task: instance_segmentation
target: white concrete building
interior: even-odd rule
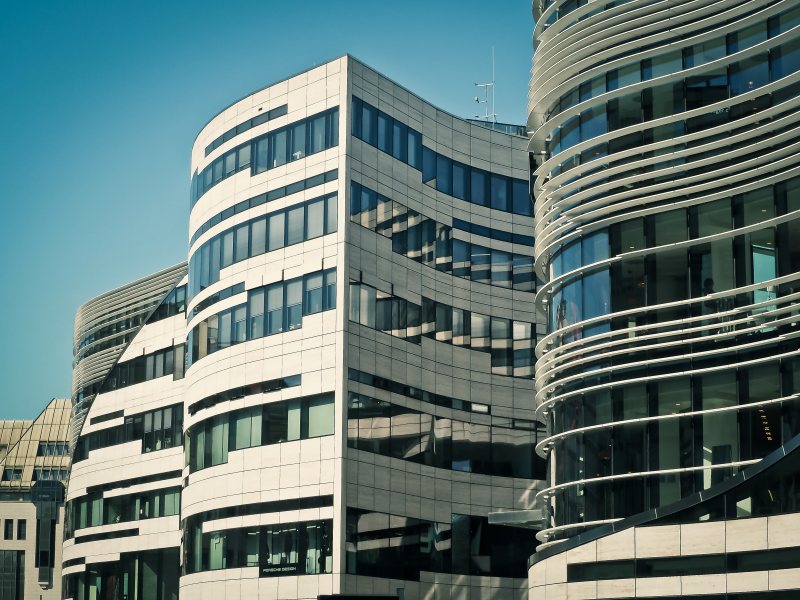
[[[182,503],[185,556],[180,594],[193,598],[316,598],[323,595],[373,594],[423,598],[431,596],[521,598],[526,595],[525,561],[536,543],[530,533],[487,523],[489,512],[532,508],[543,468],[533,455],[538,430],[530,404],[536,331],[533,307],[532,232],[526,139],[461,120],[436,108],[347,55],[270,86],[231,105],[202,128],[192,153],[193,187],[190,235],[187,365],[184,400],[187,455]]]
[[[142,600],[171,600],[177,598],[181,533],[180,520],[181,471],[183,467],[183,385],[185,334],[185,263],[103,295],[81,308],[79,318],[92,311],[97,322],[85,324],[86,335],[94,335],[109,313],[91,309],[93,304],[112,304],[112,319],[119,318],[119,306],[140,306],[146,298],[147,308],[117,358],[97,381],[87,410],[76,415],[82,422],[74,451],[67,496],[66,530],[63,553],[64,597],[79,600],[111,599]],[[152,287],[162,290],[153,303]]]

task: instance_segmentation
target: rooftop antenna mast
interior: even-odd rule
[[[479,96],[475,96],[475,101],[480,104],[484,105],[484,115],[475,115],[475,118],[496,123],[497,117],[495,110],[495,49],[493,45],[491,50],[492,64],[492,77],[491,82],[485,83],[475,83],[475,86],[483,89],[483,100]],[[491,113],[489,104],[490,98],[491,91]]]

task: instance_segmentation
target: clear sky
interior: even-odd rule
[[[194,137],[207,120],[230,103],[270,83],[348,52],[427,100],[459,116],[471,117],[483,109],[474,102],[475,82],[491,79],[490,47],[495,46],[498,120],[524,124],[533,25],[530,0],[415,0],[277,1],[63,1],[47,0],[40,2],[6,2],[0,22],[0,234],[0,326],[4,335],[0,344],[0,418],[33,418],[51,398],[70,396],[73,318],[79,305],[96,295],[185,259],[187,240],[189,157]]]

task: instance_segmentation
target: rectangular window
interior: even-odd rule
[[[4,540],[13,540],[14,524],[14,519],[4,519]]]
[[[512,269],[511,256],[509,253],[494,249],[491,252],[491,285],[509,288],[512,282]]]
[[[287,236],[286,245],[289,246],[303,241],[304,233],[304,206],[298,206],[287,211]]]
[[[471,168],[471,188],[470,193],[472,203],[484,206],[489,206],[489,180],[488,173],[482,170],[475,168]]]
[[[335,269],[331,269],[324,272],[324,291],[323,302],[324,310],[332,309],[336,307],[336,273]]]
[[[352,125],[352,135],[363,140],[362,133],[363,104],[360,99],[353,97],[352,102],[352,113],[351,117]]]
[[[307,227],[306,239],[312,239],[324,235],[325,207],[325,199],[320,199],[310,203],[306,207],[306,229]]]
[[[27,523],[25,519],[19,519],[17,525],[17,540],[26,540],[27,530]]]
[[[264,304],[265,294],[263,289],[251,291],[248,302],[249,324],[248,339],[255,339],[264,336]]]
[[[365,103],[363,105],[361,125],[361,139],[369,144],[373,146],[377,146],[377,110],[373,107]]]
[[[236,228],[235,233],[234,256],[234,262],[238,262],[247,259],[249,255],[249,227],[247,223],[244,223]]]
[[[328,234],[337,231],[338,215],[338,204],[336,195],[334,195],[327,197],[326,204],[325,233]]]
[[[251,144],[246,144],[238,149],[238,165],[237,170],[241,171],[246,168],[250,167],[251,159]]]
[[[269,162],[268,155],[269,141],[268,137],[260,138],[256,143],[256,159],[254,167],[254,173],[260,173],[268,169]]]
[[[408,135],[406,125],[396,120],[393,123],[392,146],[392,151],[391,153],[393,157],[403,162],[408,162]]]
[[[393,119],[388,115],[378,110],[377,124],[378,130],[378,148],[389,155],[392,151],[392,132],[393,134],[392,123]]]
[[[301,438],[301,430],[302,418],[301,401],[299,400],[292,400],[287,403],[287,431],[286,440],[289,441],[297,440]]]
[[[422,153],[422,183],[428,183],[435,182],[437,174],[437,168],[436,153],[424,146]]]
[[[326,148],[332,148],[338,144],[338,133],[339,113],[337,109],[327,115],[326,120]]]
[[[251,247],[249,255],[252,257],[265,253],[266,249],[266,218],[262,218],[252,222],[251,227],[250,239]]]
[[[307,428],[307,437],[310,438],[334,434],[334,404],[332,396],[328,395],[316,398],[313,398],[308,401],[307,414],[308,423]]]
[[[454,238],[453,241],[453,263],[452,272],[454,276],[466,278],[470,277],[471,251],[470,244],[462,240]]]
[[[305,294],[303,310],[304,314],[314,314],[323,310],[323,277],[322,273],[315,273],[305,277]]]
[[[271,167],[273,168],[281,166],[287,162],[287,155],[288,135],[286,129],[275,133],[270,136],[270,141]]]
[[[287,440],[288,432],[288,403],[283,402],[267,404],[264,407],[262,428],[264,443],[271,444],[282,442]]]
[[[472,281],[490,283],[491,257],[491,249],[473,244],[471,246],[471,277]]]
[[[220,314],[219,327],[219,348],[225,348],[231,345],[231,334],[232,328],[231,323],[232,315],[231,311],[226,311]]]
[[[306,124],[305,121],[298,123],[291,128],[291,143],[290,160],[298,160],[302,158],[306,155]]]
[[[452,161],[448,158],[441,155],[436,155],[436,189],[448,195],[452,195]]]
[[[222,241],[222,256],[221,267],[226,267],[230,265],[234,262],[234,230],[229,230],[223,234]]]
[[[269,228],[268,226],[268,251],[272,251],[278,249],[283,248],[285,244],[285,213],[283,212],[268,215]]]
[[[513,288],[518,290],[531,292],[535,291],[534,286],[534,275],[533,258],[525,255],[513,255],[512,274]]]
[[[285,286],[286,290],[286,313],[287,319],[286,330],[290,331],[301,328],[302,324],[302,292],[303,282],[301,278],[287,282]]]
[[[221,157],[215,161],[212,166],[213,180],[214,183],[217,183],[222,180],[223,176],[223,160]]]
[[[408,164],[412,167],[418,170],[421,170],[422,162],[422,139],[420,133],[409,128],[408,131]]]
[[[470,327],[471,337],[471,348],[474,350],[488,351],[490,347],[490,317],[474,313],[471,313]]]
[[[246,306],[242,306],[233,308],[233,322],[232,343],[240,343],[246,341],[246,312],[247,314]]]
[[[266,334],[269,335],[280,333],[283,331],[283,299],[284,294],[283,285],[279,283],[266,288],[266,295],[267,327]]]
[[[458,162],[453,162],[453,179],[452,186],[453,190],[452,195],[457,198],[464,200],[469,201],[470,181],[470,169],[468,166]]]
[[[507,211],[509,210],[509,192],[510,182],[509,178],[500,175],[492,174],[491,177],[491,208],[496,210]]]
[[[309,154],[311,154],[325,150],[325,115],[320,115],[310,121],[309,126],[310,131],[309,138]]]
[[[237,155],[235,150],[227,153],[224,157],[224,163],[225,177],[228,177],[233,174],[236,170],[236,159]]]
[[[533,212],[533,204],[529,192],[528,182],[522,180],[514,179],[512,182],[512,210],[514,214],[528,216],[532,216]]]

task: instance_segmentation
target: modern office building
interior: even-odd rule
[[[69,473],[69,430],[71,410],[70,401],[66,399],[53,399],[36,419],[29,421],[0,421],[0,516],[2,531],[0,542],[0,597],[4,600],[24,600],[35,598],[42,600],[61,600],[61,562],[64,516],[64,483]]]
[[[800,8],[795,0],[634,0],[604,3],[569,0],[534,1],[535,47],[529,102],[536,242],[537,306],[547,311],[547,333],[537,345],[535,416],[547,422],[549,432],[536,449],[548,459],[548,483],[538,496],[548,511],[530,571],[531,597],[629,598],[634,597],[795,598],[800,587],[800,513],[797,452],[800,430],[800,358],[798,354],[800,307]]]
[[[115,345],[111,330],[124,332],[125,342],[114,350],[116,358],[87,375],[82,367],[88,358],[77,361],[75,378],[91,386],[91,402],[73,416],[81,421],[75,446],[68,488],[63,553],[64,597],[76,600],[172,600],[177,599],[181,535],[180,520],[181,477],[183,465],[183,385],[185,334],[185,291],[186,267],[184,263],[99,297],[80,308],[75,329],[96,343],[105,337]],[[76,340],[76,348],[93,347]]]
[[[189,598],[311,598],[334,594],[377,594],[414,598],[455,597],[523,598],[527,595],[526,562],[536,543],[528,532],[488,523],[489,512],[532,508],[544,469],[533,451],[540,434],[532,410],[535,327],[532,206],[529,198],[527,139],[459,119],[431,105],[347,55],[270,86],[229,106],[203,127],[193,147],[185,392],[186,466],[182,502],[184,552],[181,596]]]
[[[545,431],[534,419],[534,349],[537,338],[528,141],[518,127],[466,122],[438,109],[347,55],[267,87],[231,105],[203,127],[193,147],[188,275],[179,266],[88,302],[78,315],[76,353],[109,312],[116,319],[125,306],[136,306],[137,318],[116,350],[118,357],[89,375],[76,375],[76,389],[94,385],[76,404],[78,438],[68,492],[67,540],[64,545],[65,598],[163,600],[174,598],[303,598],[355,594],[416,598],[451,597],[524,598],[527,594],[527,561],[537,542],[529,532],[488,522],[490,513],[532,509],[544,477],[544,462],[534,452]]]

